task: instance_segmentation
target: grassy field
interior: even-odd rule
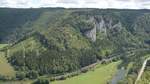
[[[0,44],[0,49],[8,45],[9,44]]]
[[[12,66],[10,65],[5,57],[3,52],[0,52],[0,75],[12,77],[15,76],[15,72]],[[4,44],[0,44],[0,48],[4,47],[5,45],[6,47],[6,44],[2,45]]]
[[[66,79],[66,80],[52,82],[51,84],[107,84],[107,81],[110,80],[117,70],[117,66],[121,63],[119,62],[114,62],[107,65],[99,65],[99,68],[97,68],[93,71],[90,71],[86,73],[82,74],[81,75]]]
[[[28,80],[26,81],[7,81],[3,82],[5,81],[0,81],[0,84],[32,84],[33,81],[32,80]]]

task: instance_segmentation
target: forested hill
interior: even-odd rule
[[[33,71],[40,75],[47,74],[60,74],[77,70],[83,67],[96,62],[98,60],[100,60],[114,53],[118,53],[123,52],[130,49],[141,48],[145,48],[150,47],[150,38],[149,40],[150,32],[150,20],[149,22],[150,16],[150,10],[127,10],[105,9],[75,9],[53,8],[26,9],[16,9],[0,8],[0,43],[8,43],[12,44],[6,47],[8,48],[3,49],[9,61],[16,70],[16,71],[20,71],[26,73]]]
[[[28,27],[31,27],[33,25],[37,25],[41,24],[40,21],[41,19],[42,22],[42,20],[46,22],[45,20],[49,18],[47,17],[53,17],[53,21],[55,17],[55,14],[58,14],[63,12],[67,14],[67,12],[73,12],[77,13],[78,11],[78,14],[82,15],[82,14],[86,16],[89,15],[109,15],[113,17],[116,17],[121,20],[122,24],[130,31],[132,32],[133,30],[133,26],[135,22],[135,21],[138,17],[147,13],[149,13],[149,10],[131,10],[123,9],[125,10],[107,9],[73,9],[55,8],[45,8],[31,9],[33,8],[28,9],[24,9],[6,8],[0,8],[0,31],[3,31],[0,34],[0,41],[3,42],[8,42],[8,40],[12,39],[13,41],[17,38],[21,36],[23,36],[24,33],[26,33],[26,31],[30,31],[32,29]],[[40,17],[45,13],[45,12],[49,12],[50,14],[41,18]],[[38,20],[40,22],[36,22],[35,24],[32,23]],[[57,18],[60,17],[59,15]],[[32,28],[35,29],[35,28],[36,27]],[[50,21],[52,21],[51,19]],[[20,34],[21,33],[23,34]]]

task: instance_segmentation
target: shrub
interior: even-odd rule
[[[27,75],[23,72],[17,72],[16,74],[16,78],[20,80],[23,80],[26,76]]]
[[[38,79],[32,84],[49,84],[49,81],[46,79]]]
[[[58,80],[65,80],[67,78],[65,76],[61,76]]]
[[[13,79],[11,78],[13,77],[5,76],[0,75],[0,80],[5,81]]]
[[[89,69],[85,69],[81,70],[82,73],[86,73],[88,70]]]
[[[28,77],[26,78],[32,79],[36,79],[39,75],[37,71],[32,71],[34,70],[30,71],[29,71],[26,76]]]

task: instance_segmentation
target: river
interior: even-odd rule
[[[112,79],[110,82],[110,84],[118,84],[119,81],[123,79],[124,79],[126,72],[126,71],[123,66],[120,70],[119,68],[116,74]]]

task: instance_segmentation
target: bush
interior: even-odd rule
[[[59,79],[62,80],[66,80],[66,78],[67,77],[63,76]]]
[[[37,71],[32,71],[34,70],[30,71],[29,71],[26,76],[28,77],[26,78],[32,79],[36,79],[39,75]]]
[[[114,62],[119,61],[117,60],[119,59],[115,58],[111,60]]]
[[[16,74],[16,78],[20,80],[23,80],[26,76],[27,75],[23,72],[17,72]]]
[[[86,73],[88,70],[89,69],[85,69],[81,70],[82,73]]]
[[[32,84],[49,84],[49,81],[46,79],[38,79]]]
[[[13,77],[5,76],[0,75],[0,80],[5,81],[11,80],[12,78]]]
[[[50,78],[50,81],[55,81],[55,78],[51,77],[53,78]]]

